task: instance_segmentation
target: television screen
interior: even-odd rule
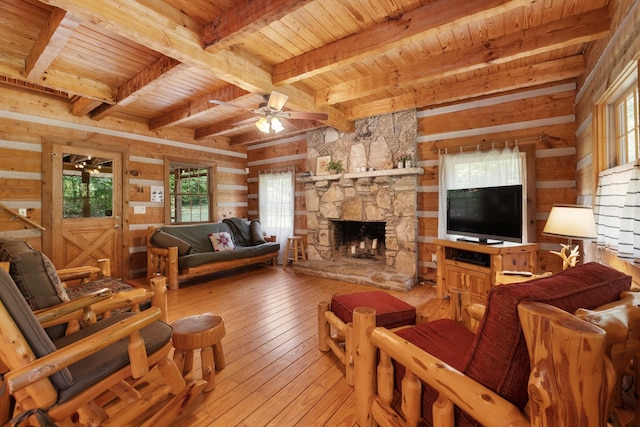
[[[480,243],[487,243],[490,239],[497,240],[497,244],[503,241],[522,242],[523,213],[522,208],[522,185],[514,185],[510,186],[503,186],[447,190],[447,206],[446,217],[448,234],[459,235],[477,238]]]

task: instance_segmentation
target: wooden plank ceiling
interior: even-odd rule
[[[67,98],[74,114],[98,120],[108,117],[147,122],[150,130],[179,125],[193,130],[196,139],[225,138],[232,144],[250,144],[274,137],[257,132],[250,119],[260,117],[249,111],[263,102],[263,96],[274,90],[289,96],[286,110],[328,113],[327,121],[291,120],[285,132],[296,133],[328,125],[347,132],[357,119],[384,113],[442,104],[561,81],[572,81],[584,72],[583,54],[589,43],[607,35],[610,28],[608,0],[509,0],[96,0],[0,0],[0,82]]]

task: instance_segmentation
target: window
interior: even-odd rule
[[[259,176],[259,205],[260,219],[263,229],[272,235],[276,235],[278,243],[281,243],[281,249],[279,255],[279,262],[282,262],[286,238],[294,233],[294,207],[295,209],[294,175],[293,171],[285,171],[287,172],[267,173],[261,173]]]
[[[211,213],[212,197],[212,168],[195,165],[188,165],[171,163],[169,177],[170,219],[170,223],[185,223],[206,222],[210,221],[212,217]]]
[[[86,218],[109,217],[113,215],[113,188],[112,159],[98,158],[82,155],[64,153],[63,158],[63,180],[62,184],[63,194],[63,218]]]
[[[632,62],[623,71],[597,105],[597,113],[595,121],[597,138],[594,145],[597,156],[595,166],[598,177],[594,209],[598,234],[597,245],[617,254],[617,258],[633,263],[640,263],[640,147],[639,115],[638,62]]]
[[[523,184],[523,205],[525,204],[527,199],[526,172],[526,156],[516,147],[512,150],[506,148],[502,150],[493,149],[487,152],[478,151],[463,153],[442,155],[440,159],[440,178],[438,235],[442,238],[447,238],[446,223],[447,189],[459,189],[475,187],[486,187]],[[528,233],[527,229],[526,206],[523,206],[523,234],[522,241],[527,242]]]
[[[615,130],[613,139],[616,156],[616,164],[620,165],[634,161],[638,158],[639,147],[638,100],[639,100],[637,79],[626,92],[625,92],[613,102],[613,126]]]

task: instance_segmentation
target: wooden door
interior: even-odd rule
[[[98,259],[107,258],[111,259],[111,272],[114,277],[122,277],[123,270],[122,223],[122,153],[90,148],[56,144],[51,144],[51,164],[49,185],[51,214],[50,219],[50,240],[43,249],[49,248],[48,254],[57,268],[77,267],[83,265],[96,265]]]

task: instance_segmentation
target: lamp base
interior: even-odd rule
[[[572,250],[570,245],[561,244],[562,248],[561,251],[549,251],[552,253],[557,255],[561,257],[563,261],[563,271],[569,267],[574,267],[577,263],[579,255],[579,245],[577,245]]]

